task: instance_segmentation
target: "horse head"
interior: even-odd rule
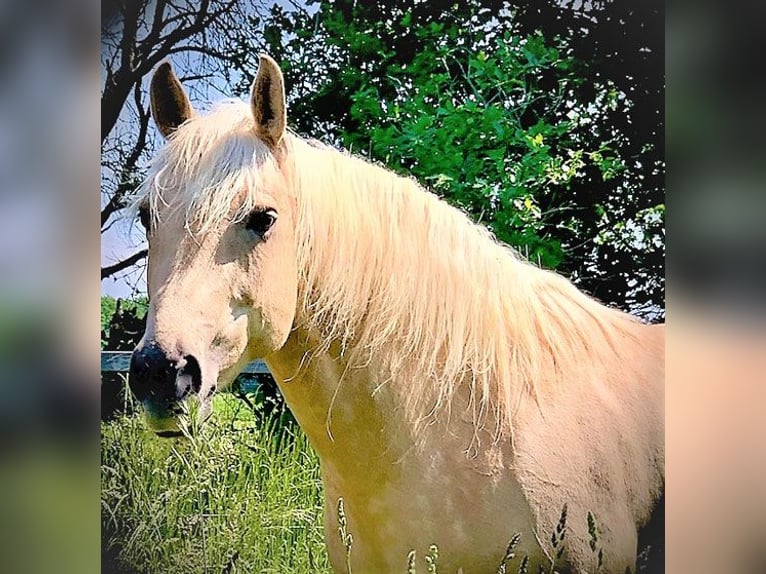
[[[215,119],[196,115],[180,82],[167,62],[157,68],[150,84],[152,117],[167,143],[154,159],[137,206],[148,237],[147,289],[150,301],[145,334],[132,355],[129,386],[143,406],[150,424],[158,434],[177,434],[179,414],[184,400],[193,395],[200,400],[201,416],[207,416],[216,386],[229,384],[247,362],[274,352],[286,342],[295,317],[297,290],[295,203],[289,192],[289,183],[280,166],[286,126],[284,79],[275,61],[263,55],[251,92],[251,117],[234,125],[215,125]]]

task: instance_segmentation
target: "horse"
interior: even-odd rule
[[[664,490],[664,326],[653,326],[594,300],[562,276],[530,263],[460,211],[409,179],[365,160],[303,138],[288,130],[284,80],[277,62],[262,54],[248,101],[223,101],[204,114],[196,113],[168,61],[158,66],[149,85],[152,116],[166,143],[151,161],[146,181],[133,201],[148,231],[148,309],[146,331],[131,357],[130,388],[143,407],[149,426],[161,436],[178,434],[179,407],[195,396],[201,417],[209,415],[213,392],[229,384],[248,362],[260,357],[270,369],[292,413],[318,455],[325,496],[324,525],[329,558],[335,572],[404,572],[411,550],[421,560],[436,544],[439,572],[493,573],[513,555],[530,571],[635,572],[638,533]]]

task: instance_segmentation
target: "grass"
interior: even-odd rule
[[[322,492],[318,460],[298,426],[278,411],[257,421],[253,408],[229,393],[215,396],[213,417],[201,428],[180,439],[161,439],[148,430],[139,416],[122,416],[101,424],[101,491],[102,571],[106,574],[175,574],[259,572],[264,573],[330,573],[322,524]],[[509,536],[509,545],[497,570],[498,574],[527,573],[527,558],[515,554],[520,535]],[[353,532],[348,531],[342,498],[337,501],[338,533],[346,551],[346,574],[352,573]],[[566,505],[551,539],[557,563],[562,557],[567,526]],[[589,512],[587,518],[591,549],[598,560],[597,572],[601,571],[603,557],[596,518]],[[438,574],[438,547],[432,546],[423,558],[426,574]],[[403,572],[417,574],[415,550],[403,559]],[[126,398],[125,411],[133,412]],[[638,572],[655,570],[640,566]]]
[[[213,418],[193,436],[182,439],[160,439],[147,430],[139,417],[120,417],[101,425],[102,464],[101,469],[102,571],[118,573],[212,573],[260,572],[269,573],[300,572],[330,572],[323,536],[321,484],[317,459],[296,427],[257,423],[251,410],[233,396],[222,394],[216,398]]]

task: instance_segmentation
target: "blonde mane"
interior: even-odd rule
[[[325,147],[313,145],[292,134],[286,135],[284,157],[278,163],[255,137],[249,106],[239,103],[220,106],[207,116],[190,120],[173,137],[149,174],[155,185],[146,187],[137,201],[162,202],[162,190],[184,181],[183,201],[189,226],[201,233],[212,229],[226,218],[241,218],[257,204],[265,170],[282,172],[288,193],[296,200],[300,295],[298,319],[307,329],[321,334],[327,345],[337,342],[353,368],[370,364],[378,375],[373,393],[384,387],[400,396],[405,418],[423,425],[450,411],[460,398],[460,408],[467,408],[477,429],[486,429],[497,441],[512,434],[513,412],[526,393],[543,405],[559,385],[590,379],[606,365],[619,364],[619,337],[629,337],[634,318],[591,300],[563,277],[528,264],[509,247],[499,244],[488,231],[414,182],[366,161]]]

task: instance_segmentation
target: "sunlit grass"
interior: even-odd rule
[[[229,395],[220,395],[216,400],[213,418],[194,435],[176,439],[161,439],[148,432],[139,417],[123,417],[101,425],[102,487],[101,502],[104,572],[188,573],[221,572],[330,572],[323,539],[321,485],[317,460],[299,429],[259,423],[241,401]]]
[[[318,460],[297,425],[288,423],[278,413],[257,421],[250,406],[230,394],[216,396],[212,418],[200,428],[187,420],[184,438],[163,439],[148,430],[139,416],[124,416],[101,424],[101,485],[102,573],[176,574],[257,572],[268,573],[330,573],[322,523],[322,492]],[[426,554],[418,557],[414,550],[402,558],[402,572],[438,574],[439,547],[431,546]],[[528,557],[516,554],[520,534],[509,533],[509,545],[497,569],[498,574],[528,573]],[[348,527],[342,498],[329,503],[337,505],[338,533],[345,549],[345,574],[364,574],[352,571],[353,533]],[[565,505],[551,539],[556,561],[543,571],[556,574],[564,552],[564,540],[567,529],[567,509]],[[587,518],[591,549],[598,561],[595,573],[602,572],[603,554],[596,516],[589,512]],[[415,567],[419,559],[426,570]]]

